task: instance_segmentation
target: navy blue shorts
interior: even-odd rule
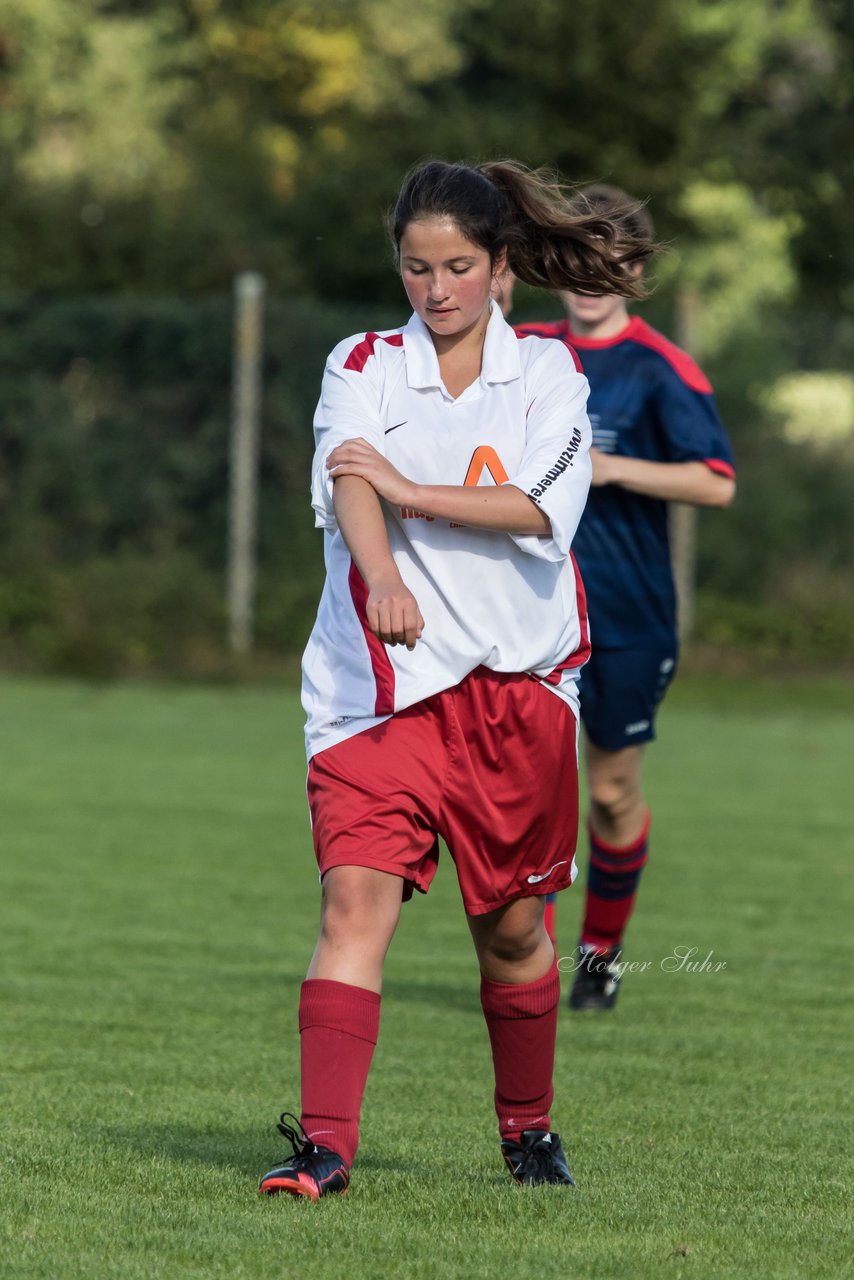
[[[591,657],[580,673],[580,704],[581,718],[587,735],[594,745],[605,751],[616,751],[653,740],[655,736],[655,718],[658,707],[676,671],[678,652],[677,646],[651,650],[597,648],[594,643]]]

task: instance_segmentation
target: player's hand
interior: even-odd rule
[[[359,476],[370,483],[378,495],[396,506],[414,506],[415,485],[405,477],[381,454],[363,438],[354,438],[339,445],[330,453],[326,465],[333,479],[347,475]]]
[[[369,629],[384,643],[392,646],[404,644],[410,652],[421,637],[425,623],[417,602],[398,574],[370,581],[366,606],[366,613]]]
[[[609,484],[618,483],[619,458],[615,455],[608,454],[595,447],[590,447],[589,454],[592,466],[592,486],[597,487]]]

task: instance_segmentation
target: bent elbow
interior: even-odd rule
[[[714,505],[721,508],[726,508],[730,506],[735,498],[736,488],[736,483],[734,479],[722,478],[722,483],[715,487],[717,491],[715,496]]]
[[[707,471],[698,490],[695,500],[698,505],[720,508],[725,508],[731,505],[735,495],[736,483],[734,476],[725,475],[718,472]]]

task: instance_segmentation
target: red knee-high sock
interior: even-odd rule
[[[308,1136],[318,1145],[333,1149],[351,1166],[358,1146],[361,1103],[379,1029],[380,995],[372,991],[331,980],[306,979],[301,987],[299,1018],[301,1038],[301,1123]]]
[[[582,945],[600,951],[607,951],[619,946],[634,908],[640,876],[648,858],[648,846],[650,815],[647,811],[643,828],[639,836],[627,846],[619,847],[607,844],[596,835],[588,824],[590,857],[584,919],[580,939]]]
[[[514,984],[497,982],[481,977],[481,1000],[491,1043],[495,1075],[495,1105],[501,1136],[516,1139],[524,1129],[551,1129],[549,1112],[553,1098],[553,1070],[560,985],[556,961],[546,975],[532,983]]]
[[[556,926],[556,913],[557,893],[547,894],[545,898],[544,917],[544,924],[550,940],[557,951]]]

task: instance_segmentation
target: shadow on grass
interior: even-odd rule
[[[165,1159],[171,1162],[215,1167],[246,1177],[256,1182],[266,1170],[287,1159],[291,1148],[275,1132],[259,1137],[238,1126],[220,1126],[199,1131],[197,1126],[174,1124],[167,1125],[147,1125],[136,1128],[113,1126],[102,1131],[109,1142],[124,1153],[132,1153],[147,1160]],[[356,1164],[359,1173],[404,1175],[408,1177],[431,1177],[437,1170],[431,1162],[402,1154],[398,1156],[374,1151],[360,1152]]]
[[[475,977],[470,987],[436,982],[407,981],[396,979],[385,979],[383,985],[383,997],[406,1004],[429,1005],[441,1010],[453,1010],[482,1016],[478,981]]]
[[[168,1125],[112,1126],[102,1130],[102,1136],[124,1156],[133,1155],[147,1163],[164,1161],[194,1169],[200,1167],[215,1168],[246,1182],[247,1193],[257,1189],[259,1179],[268,1170],[289,1157],[291,1148],[273,1132],[263,1136],[237,1125],[221,1125],[200,1130],[197,1126],[172,1123]],[[391,1178],[389,1185],[416,1186],[459,1176],[468,1183],[476,1182],[482,1189],[493,1191],[514,1186],[505,1171],[499,1168],[499,1157],[483,1162],[476,1159],[461,1168],[459,1162],[414,1155],[412,1151],[391,1152],[375,1150],[359,1150],[353,1170],[354,1180],[366,1175],[370,1184],[381,1188]]]
[[[442,1010],[456,1010],[481,1016],[478,975],[476,969],[469,983],[462,979],[460,985],[433,981],[408,980],[385,977],[383,983],[383,997],[406,1004],[429,1005]],[[283,991],[288,998],[298,1002],[300,988],[306,973],[287,970],[272,970],[263,975],[252,974],[251,980],[254,985],[263,984]],[[232,981],[244,986],[248,980],[245,975],[239,973]],[[218,982],[224,984],[229,981],[227,974],[225,978],[218,977]]]
[[[213,1166],[257,1179],[280,1158],[285,1159],[290,1149],[271,1128],[267,1135],[237,1125],[200,1128],[196,1126],[172,1123],[167,1125],[150,1124],[138,1127],[110,1126],[102,1130],[104,1137],[119,1150],[149,1159],[161,1159],[188,1164]]]

